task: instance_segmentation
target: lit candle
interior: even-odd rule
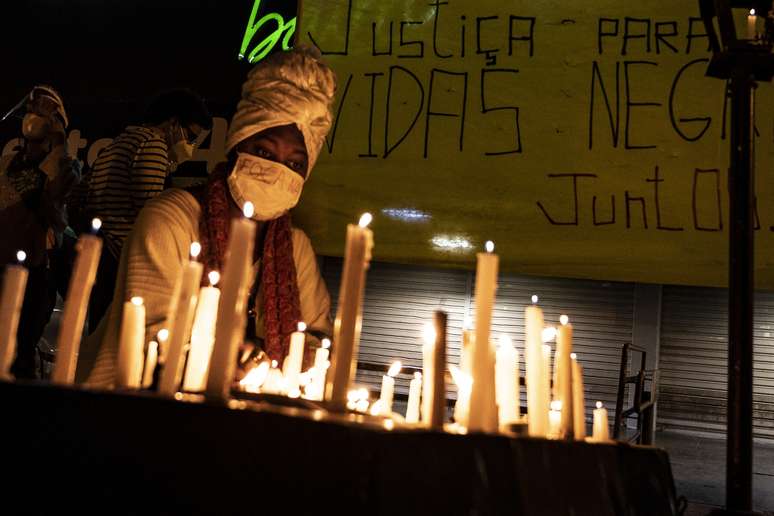
[[[181,283],[176,304],[178,309],[174,315],[171,327],[168,350],[164,362],[164,366],[159,384],[159,392],[168,395],[173,395],[178,389],[181,383],[186,344],[189,340],[193,320],[198,299],[199,287],[203,270],[203,265],[195,260],[201,252],[201,245],[197,242],[193,242],[190,247],[190,258],[183,268]]]
[[[277,366],[278,364],[276,360],[272,360],[271,367],[268,372],[266,379],[261,389],[264,392],[275,394],[282,394],[286,392],[284,386],[285,382],[281,371]]]
[[[199,293],[191,335],[191,340],[185,372],[183,390],[191,392],[200,392],[205,389],[207,376],[215,339],[216,322],[221,294],[220,289],[216,288],[221,275],[216,271],[212,271],[207,275],[210,282],[210,287],[202,287]]]
[[[369,404],[369,393],[367,389],[363,388],[358,390],[358,400],[355,405],[355,410],[359,412],[366,413],[368,410]]]
[[[370,263],[373,244],[373,233],[368,227],[373,217],[367,213],[361,217],[358,225],[350,224],[347,227],[346,245],[337,313],[334,326],[334,350],[331,362],[331,372],[328,376],[326,386],[326,398],[339,410],[344,407],[351,380],[355,374],[362,315],[362,300],[365,283],[365,275]]]
[[[585,405],[583,381],[583,370],[577,359],[577,354],[571,353],[572,369],[573,419],[573,432],[575,440],[583,440],[586,436],[585,411]]]
[[[601,401],[596,401],[596,408],[593,412],[593,427],[592,440],[596,442],[605,442],[609,441],[609,433],[608,414],[607,409],[605,409]]]
[[[314,400],[322,400],[324,395],[325,383],[327,370],[330,364],[328,360],[331,342],[328,338],[323,338],[321,347],[316,350],[314,364],[310,371],[312,374],[312,380],[305,390],[306,398]]]
[[[538,296],[532,296],[532,304],[525,309],[526,332],[525,353],[527,402],[529,435],[535,437],[545,437],[548,429],[549,392],[543,389],[544,382],[540,379],[543,373],[543,357],[542,353],[544,322],[542,309],[537,306]]]
[[[486,253],[477,253],[477,265],[475,291],[476,320],[475,325],[475,340],[471,357],[471,374],[473,381],[470,400],[468,418],[468,429],[472,431],[494,432],[498,430],[495,385],[495,372],[494,355],[489,336],[496,291],[499,261],[499,257],[493,253],[494,244],[490,240],[486,244]]]
[[[551,399],[551,384],[552,350],[550,345],[546,344],[541,344],[542,354],[541,364],[542,368],[539,379],[539,383],[542,396],[546,403],[544,407],[544,411],[547,411],[550,407]],[[548,424],[548,416],[546,412],[546,424]],[[548,426],[546,426],[546,433],[549,431]]]
[[[402,367],[401,361],[397,361],[392,364],[387,373],[387,374],[382,377],[382,384],[380,397],[382,413],[388,415],[392,413],[392,409],[394,393],[395,377],[400,371]]]
[[[318,369],[323,369],[328,361],[331,343],[330,339],[324,338],[321,343],[321,347],[317,348],[315,355],[314,367]]]
[[[500,426],[504,427],[519,420],[520,416],[519,397],[519,383],[518,352],[514,347],[509,336],[501,334],[496,354],[496,392]]]
[[[565,314],[560,317],[560,325],[557,331],[556,342],[556,354],[554,362],[554,367],[556,371],[556,394],[555,398],[561,402],[561,423],[559,432],[561,438],[572,438],[573,434],[574,421],[573,417],[572,366],[571,356],[572,350],[572,338],[573,330],[568,318]]]
[[[3,287],[0,299],[0,378],[9,378],[11,366],[15,357],[17,341],[17,330],[29,271],[22,265],[26,258],[26,253],[18,250],[17,255],[18,264],[7,265],[3,277]]]
[[[561,401],[555,400],[550,403],[549,420],[549,427],[547,437],[550,439],[556,439],[561,437],[561,422],[563,405]]]
[[[463,323],[462,338],[462,345],[460,354],[459,373],[455,379],[455,383],[457,386],[457,400],[455,404],[454,415],[455,422],[464,427],[467,427],[470,398],[471,381],[470,370],[471,354],[475,337],[472,328],[472,319],[466,316]]]
[[[157,365],[159,344],[155,341],[150,341],[148,345],[148,350],[146,354],[144,367],[143,371],[142,388],[146,389],[150,388],[153,382],[153,377],[154,371]]]
[[[422,374],[419,372],[415,372],[414,377],[410,382],[406,416],[404,420],[408,423],[419,423],[419,417],[420,401],[422,386]]]
[[[286,380],[286,384],[288,392],[292,392],[299,388],[299,376],[301,373],[304,352],[306,324],[300,321],[297,326],[297,331],[291,334],[288,354],[285,359],[283,365],[283,374]]]
[[[79,238],[75,247],[77,252],[63,308],[60,330],[58,335],[56,357],[51,378],[53,382],[61,384],[72,384],[74,380],[76,367],[82,334],[90,295],[95,279],[102,248],[102,239],[93,234],[83,234]],[[101,220],[96,218],[92,220],[93,233],[97,232],[101,226]]]
[[[426,325],[423,332],[424,336],[423,353],[423,374],[424,380],[422,402],[422,421],[431,428],[442,428],[445,414],[445,381],[446,357],[446,336],[447,314],[442,311],[435,311],[434,316],[434,323]]]
[[[752,40],[756,39],[756,32],[757,34],[756,28],[757,18],[755,9],[750,9],[749,14],[747,18],[747,39]]]
[[[239,346],[243,339],[246,322],[246,302],[253,278],[253,255],[256,227],[255,221],[250,220],[254,210],[252,203],[246,202],[243,209],[244,218],[233,218],[231,223],[223,273],[221,291],[222,298],[219,304],[216,326],[216,336],[211,357],[206,389],[207,396],[223,399],[228,398],[235,373]]]
[[[240,385],[243,390],[247,392],[256,393],[260,391],[260,387],[264,384],[268,376],[270,365],[268,361],[263,361],[256,367],[250,370],[240,382]]]
[[[141,384],[145,341],[145,308],[142,298],[136,296],[124,303],[120,333],[116,381],[116,387],[123,388],[139,388]]]

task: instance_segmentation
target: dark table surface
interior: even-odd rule
[[[167,399],[150,394],[92,391],[41,384],[0,382],[0,402],[4,408],[0,434],[5,448],[0,463],[6,472],[0,502],[10,513],[195,514],[431,514],[594,515],[676,515],[676,496],[667,452],[657,448],[553,441],[480,434],[462,435],[399,427],[387,430],[379,419],[358,423],[352,418],[252,401],[227,404]]]

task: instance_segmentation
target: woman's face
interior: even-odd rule
[[[295,125],[291,124],[267,129],[248,138],[239,143],[236,147],[236,152],[249,154],[273,161],[284,165],[293,171],[306,178],[308,166],[308,157],[302,133],[298,129]]]

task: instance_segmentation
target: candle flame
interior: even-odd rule
[[[568,324],[569,322],[569,317],[566,315],[561,315],[560,318],[560,324],[564,326]]]
[[[756,11],[753,7],[753,9],[750,9],[749,13],[751,16],[755,16],[756,15]]]
[[[359,395],[358,390],[349,390],[347,394],[347,398],[349,402],[354,403],[358,401],[359,397]]]
[[[253,216],[254,212],[254,206],[252,202],[246,201],[243,207],[243,213],[246,218],[250,218]]]
[[[298,322],[297,327],[297,331],[304,333],[307,327],[306,323],[302,322]]]
[[[532,304],[537,304],[539,299],[537,295],[533,295],[532,294],[531,299]]]
[[[98,231],[102,226],[102,222],[101,219],[97,218],[93,218],[91,222],[91,226],[94,232]]]
[[[201,245],[200,243],[195,241],[190,246],[190,256],[194,259],[198,257],[201,252]]]
[[[556,411],[561,411],[562,409],[562,401],[560,400],[555,400],[550,403],[550,406],[551,410]]]
[[[272,360],[271,363],[271,367],[273,368],[277,368],[278,364],[278,363],[276,360]]]
[[[369,392],[367,388],[360,388],[358,391],[358,396],[360,400],[367,400],[369,397]]]
[[[402,367],[402,363],[399,361],[394,361],[388,371],[387,375],[391,377],[395,377],[400,371]]]
[[[365,228],[372,222],[373,218],[371,214],[367,212],[360,217],[359,221],[359,225],[361,228]]]
[[[577,360],[577,354],[573,352],[573,353],[570,354],[571,360]]]
[[[512,347],[512,341],[511,337],[505,334],[501,334],[499,337],[498,342],[500,347]]]
[[[542,332],[542,340],[545,344],[545,342],[549,342],[555,339],[556,337],[557,331],[555,327],[551,326],[547,327],[545,327]]]
[[[210,282],[211,286],[216,286],[220,279],[220,273],[217,271],[212,271],[208,273],[208,278]]]
[[[485,244],[485,249],[487,253],[492,253],[494,250],[494,245],[493,241],[487,241]]]
[[[436,340],[436,332],[434,326],[430,323],[426,323],[423,327],[422,333],[425,344],[434,344]]]
[[[163,342],[167,341],[169,337],[169,332],[170,331],[165,328],[164,328],[160,330],[159,331],[157,335],[158,341]]]
[[[597,401],[596,404],[596,408],[599,409],[603,408],[603,403],[601,401]]]
[[[422,373],[417,371],[417,372],[414,373],[414,379],[419,380],[423,379],[422,378]]]
[[[143,304],[143,298],[138,296],[135,296],[130,299],[130,301],[131,303],[136,306],[142,306]]]
[[[17,261],[21,264],[22,263],[26,260],[26,256],[27,256],[26,252],[22,250],[18,250],[16,254]]]
[[[322,341],[322,346],[324,349],[328,349],[331,347],[331,343],[330,339],[326,338],[325,337]]]
[[[385,419],[383,423],[384,428],[389,431],[393,430],[394,426],[394,421],[391,419]]]
[[[295,387],[289,391],[287,395],[290,398],[299,398],[301,395],[300,389],[296,387]]]

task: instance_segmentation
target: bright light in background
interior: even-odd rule
[[[473,249],[473,245],[465,238],[460,236],[436,235],[431,240],[432,245],[440,250],[451,251],[461,251]]]
[[[423,222],[428,220],[432,217],[428,214],[419,210],[406,208],[384,208],[381,213],[390,218],[407,222]]]

